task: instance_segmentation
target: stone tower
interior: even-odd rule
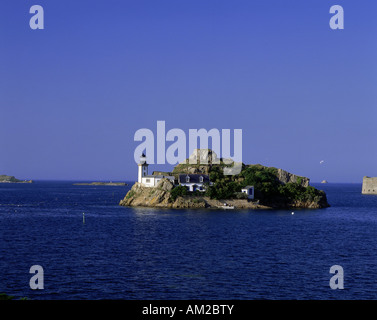
[[[377,177],[369,177],[365,176],[363,179],[362,190],[362,194],[377,194]]]

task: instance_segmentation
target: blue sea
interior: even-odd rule
[[[377,196],[361,194],[361,184],[324,184],[314,185],[326,192],[331,208],[315,210],[275,210],[243,211],[233,210],[172,210],[120,207],[118,203],[132,187],[90,186],[74,186],[72,182],[38,181],[32,184],[0,184],[0,291],[19,298],[24,297],[35,300],[136,299],[242,299],[377,299]],[[33,274],[29,272],[32,265],[39,265],[43,268],[44,290],[32,290],[28,284]],[[331,276],[330,269],[335,264],[344,269],[344,289],[331,290],[329,283]]]

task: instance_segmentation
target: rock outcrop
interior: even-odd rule
[[[224,203],[237,209],[260,209],[305,208],[315,209],[328,207],[326,197],[318,201],[313,200],[303,201],[296,201],[288,202],[284,199],[278,198],[268,204],[260,204],[259,201],[251,201],[244,199],[229,199],[221,200],[211,199],[206,196],[179,196],[173,201],[171,197],[171,192],[174,187],[171,181],[163,178],[155,188],[150,187],[146,187],[137,182],[133,185],[131,189],[126,195],[124,199],[119,202],[120,206],[141,207],[152,207],[161,208],[182,209],[186,208],[195,209],[203,209],[201,208],[216,209],[223,208]]]
[[[189,158],[183,161],[176,166],[171,174],[175,175],[178,174],[208,174],[212,166],[223,164],[226,159],[220,159],[215,152],[210,149],[194,149],[193,153],[189,157]]]
[[[224,205],[224,201],[214,200],[204,196],[179,196],[174,200],[171,199],[171,191],[174,186],[168,179],[162,179],[159,183],[156,188],[146,187],[136,182],[127,194],[124,199],[120,201],[120,206],[143,207],[150,207],[165,208],[180,209],[189,208],[193,209],[210,208],[218,208]],[[250,208],[254,209],[261,208],[268,208],[268,207],[259,205],[257,202],[249,202],[246,200],[227,200],[227,204],[241,208]]]
[[[298,183],[302,185],[304,187],[308,187],[309,185],[310,179],[290,173],[282,169],[277,169],[277,175],[278,179],[282,184],[291,183]]]
[[[172,182],[165,178],[161,179],[156,187],[146,187],[141,184],[137,182],[133,185],[131,189],[126,195],[124,199],[119,202],[121,206],[145,207],[176,208],[205,208],[206,204],[204,200],[200,199],[194,199],[191,197],[178,197],[173,201],[171,198],[171,191],[174,186]]]

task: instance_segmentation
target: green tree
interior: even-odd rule
[[[173,202],[174,201],[176,200],[178,196],[183,196],[187,195],[188,191],[186,186],[182,186],[181,185],[174,187],[171,191],[170,198]]]

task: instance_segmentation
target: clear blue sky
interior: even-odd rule
[[[377,1],[277,0],[270,1],[192,0],[89,1],[57,0],[4,0],[1,5],[0,38],[0,172],[24,179],[137,180],[137,168],[132,156],[138,143],[133,141],[135,130],[148,127],[155,132],[157,120],[165,120],[167,129],[180,128],[188,134],[188,129],[243,129],[243,161],[277,167],[308,177],[314,182],[326,179],[330,182],[361,182],[364,175],[377,176],[376,130],[377,126]],[[45,30],[31,30],[29,26],[29,8],[35,4],[43,5],[45,13]],[[330,7],[336,4],[342,5],[345,13],[345,29],[333,31],[329,28]],[[172,166],[155,166],[151,170],[168,169]]]

